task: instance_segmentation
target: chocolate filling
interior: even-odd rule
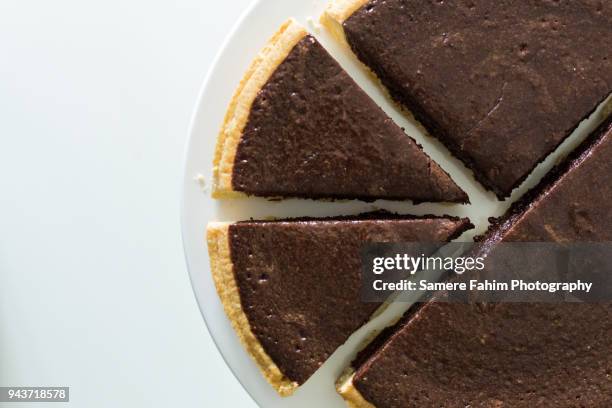
[[[360,252],[363,245],[369,242],[447,242],[473,226],[465,219],[451,218],[391,216],[378,213],[368,216],[333,219],[310,219],[264,222],[243,222],[231,225],[229,229],[230,251],[242,306],[253,332],[265,350],[284,375],[300,384],[304,383],[337,348],[344,343],[351,334],[367,321],[380,304],[360,302],[361,278],[361,263]]]
[[[232,183],[235,190],[258,196],[294,196],[312,198],[359,198],[369,201],[380,198],[393,199],[410,199],[416,202],[468,202],[467,196],[436,163],[426,156],[419,145],[402,131],[357,85],[313,37],[307,36],[297,44],[256,97],[236,153]]]
[[[408,108],[433,136],[437,137],[460,159],[473,170],[478,180],[501,198],[505,197],[526,178],[533,168],[558,146],[612,91],[612,12],[612,3],[607,1],[585,0],[568,1],[460,0],[371,0],[343,23],[347,40],[358,57],[375,72],[397,101]]]

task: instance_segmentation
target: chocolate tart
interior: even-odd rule
[[[347,43],[357,56],[380,80],[395,101],[412,113],[428,132],[447,146],[451,152],[473,170],[476,178],[502,200],[529,175],[536,165],[551,152],[612,93],[612,12],[612,2],[591,0],[557,1],[474,0],[470,1],[406,0],[338,0],[331,4],[322,18],[323,23],[338,37]]]
[[[381,303],[365,303],[360,301],[361,279],[361,247],[369,242],[446,242],[457,237],[472,226],[468,220],[449,217],[421,217],[399,216],[383,213],[371,213],[356,217],[239,222],[235,223],[211,223],[207,235],[212,272],[217,290],[229,318],[242,343],[270,384],[283,396],[289,395],[309,378],[335,350],[345,342],[352,333],[365,323],[379,307]]]
[[[312,36],[291,19],[282,26],[253,63],[241,83],[231,102],[218,138],[214,161],[213,198],[228,198],[247,195],[269,197],[297,197],[319,199],[362,199],[368,201],[379,199],[412,200],[416,202],[468,202],[468,197],[436,163],[379,108]]]
[[[351,407],[467,407],[612,407],[612,303],[446,303],[433,301],[412,307],[396,326],[389,328],[364,350],[353,363],[353,367],[338,384],[339,391]],[[571,242],[588,241],[603,242],[612,240],[612,160],[612,118],[610,118],[577,149],[563,164],[557,167],[535,188],[511,208],[507,214],[494,222],[475,250],[479,256],[485,256],[501,242]]]

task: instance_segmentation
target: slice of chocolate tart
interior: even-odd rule
[[[368,201],[379,199],[412,200],[416,202],[468,202],[468,197],[437,164],[428,157],[417,143],[403,132],[362,90],[316,40],[297,23],[292,20],[284,24],[259,55],[246,74],[232,100],[219,135],[214,160],[214,179],[213,198],[225,198],[248,195],[268,197],[297,197],[319,199],[362,199]]]
[[[608,302],[590,303],[447,303],[434,301],[414,306],[397,325],[386,330],[358,356],[353,365],[354,369],[339,382],[339,391],[351,407],[461,407],[612,407],[612,304]],[[606,242],[612,240],[612,160],[612,117],[535,188],[522,199],[503,217],[494,222],[475,249],[483,257],[502,242]]]
[[[449,217],[416,217],[392,215],[387,213],[371,213],[356,217],[215,223],[209,224],[207,237],[213,277],[224,308],[243,345],[255,361],[265,377],[282,396],[289,395],[312,375],[332,353],[376,311],[380,304],[361,302],[361,248],[368,243],[389,242],[448,242],[472,227],[469,220]]]
[[[346,41],[357,56],[382,82],[394,100],[410,111],[429,133],[446,145],[452,153],[472,169],[480,182],[503,199],[528,176],[535,166],[553,151],[612,91],[612,31],[612,2],[591,0],[557,1],[473,0],[469,1],[407,0],[337,0],[330,5],[322,20],[342,41]]]

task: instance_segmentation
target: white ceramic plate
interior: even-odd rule
[[[598,111],[590,121],[585,121],[557,152],[541,165],[512,198],[503,203],[496,200],[493,194],[484,191],[460,162],[452,158],[438,142],[424,134],[387,100],[379,88],[362,69],[351,53],[336,44],[327,33],[315,23],[326,5],[325,0],[262,0],[254,2],[240,20],[221,50],[203,86],[193,118],[187,150],[182,197],[182,229],[185,252],[194,291],[202,314],[219,350],[240,382],[257,403],[263,407],[346,407],[334,388],[335,381],[354,356],[359,347],[371,334],[373,330],[383,327],[400,315],[408,304],[395,304],[351,337],[293,397],[280,398],[266,382],[251,359],[241,346],[224,313],[213,284],[204,236],[206,224],[211,221],[235,221],[251,218],[301,216],[324,216],[354,214],[381,208],[393,211],[420,215],[429,213],[467,216],[477,225],[477,229],[463,236],[463,241],[486,229],[488,217],[501,215],[512,201],[537,182],[556,160],[574,147],[595,127],[601,116]],[[235,89],[251,61],[281,24],[289,17],[295,17],[316,37],[366,91],[397,123],[422,144],[427,153],[437,161],[471,197],[472,205],[464,206],[432,204],[414,205],[407,203],[379,201],[374,203],[352,202],[316,202],[309,200],[290,200],[275,202],[254,198],[239,200],[214,201],[210,197],[213,152],[217,134],[227,106]]]

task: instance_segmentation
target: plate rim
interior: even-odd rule
[[[187,183],[190,178],[189,169],[189,158],[191,147],[196,136],[196,124],[204,102],[204,96],[212,79],[214,72],[217,68],[223,56],[236,36],[239,29],[263,0],[251,0],[248,6],[240,15],[224,39],[220,47],[217,51],[205,76],[200,86],[190,118],[188,130],[188,137],[184,146],[182,158],[182,168],[180,182],[181,183],[179,200],[180,208],[179,217],[181,236],[181,243],[186,269],[190,284],[191,291],[198,308],[200,316],[217,351],[221,358],[232,374],[234,378],[240,385],[254,404],[259,405],[251,391],[243,384],[232,365],[228,361],[220,347],[216,338],[212,333],[211,327],[205,316],[203,306],[199,300],[191,266],[190,257],[187,249],[186,226],[187,221],[186,194]]]

